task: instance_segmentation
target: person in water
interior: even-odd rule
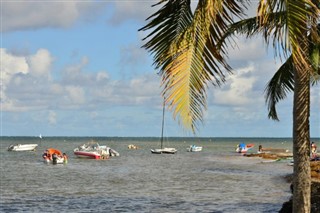
[[[63,161],[65,164],[68,163],[68,158],[66,154],[67,153],[63,153],[63,160],[65,161]]]
[[[58,162],[57,163],[58,159],[58,155],[55,153],[53,153],[52,158],[52,162],[53,164],[57,164]]]
[[[52,156],[50,154],[48,150],[45,150],[45,151],[42,156],[44,158],[42,159],[48,160],[52,160]]]

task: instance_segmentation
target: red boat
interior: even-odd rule
[[[78,157],[82,158],[99,159],[107,159],[111,156],[119,156],[119,153],[112,149],[106,146],[101,146],[96,142],[89,142],[87,143],[82,145],[74,149],[74,154]]]
[[[86,151],[74,150],[74,154],[78,157],[83,158],[101,159],[101,155],[102,156],[99,152],[95,151]]]

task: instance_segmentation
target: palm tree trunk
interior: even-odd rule
[[[310,195],[311,191],[311,182],[310,159],[309,153],[310,151],[310,132],[309,125],[310,103],[310,80],[309,71],[304,70],[300,69],[295,69],[294,77],[295,81],[294,91],[293,124],[293,156],[294,160],[293,195],[293,213],[309,213],[311,208],[311,199]]]

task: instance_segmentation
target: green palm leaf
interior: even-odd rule
[[[289,58],[277,71],[270,81],[269,81],[265,90],[266,95],[265,96],[266,102],[268,105],[268,117],[275,120],[279,120],[277,114],[276,108],[276,104],[281,100],[285,99],[287,95],[288,92],[292,92],[294,89],[294,82],[293,61],[292,57],[289,57]]]
[[[267,43],[272,39],[275,50],[280,55],[283,53],[287,55],[291,54],[296,69],[302,72],[305,70],[310,70],[310,63],[308,55],[308,41],[306,32],[308,32],[309,20],[318,20],[319,10],[316,5],[309,0],[294,1],[280,0],[269,0],[265,1],[260,1],[258,8],[259,23],[263,28],[270,26],[270,15],[285,13],[283,21],[284,25],[278,23],[280,22],[273,22],[274,24],[272,28],[268,28],[264,36]]]
[[[203,110],[206,109],[206,92],[207,84],[210,82],[214,85],[218,86],[225,81],[225,72],[231,72],[231,68],[226,62],[220,50],[216,47],[216,43],[225,32],[232,21],[231,13],[238,16],[242,14],[241,7],[233,0],[218,1],[208,0],[200,0],[194,14],[191,13],[190,6],[190,1],[178,0],[168,1],[160,10],[148,18],[153,18],[142,30],[155,29],[144,39],[151,38],[143,47],[149,50],[154,56],[154,62],[162,77],[163,94],[167,103],[173,111],[174,118],[178,118],[179,122],[187,129],[195,133],[203,118]]]
[[[282,49],[287,48],[283,39],[285,39],[284,34],[287,23],[287,12],[283,11],[270,13],[267,17],[259,16],[242,20],[231,25],[230,26],[227,32],[222,38],[224,40],[228,39],[236,34],[243,34],[248,37],[252,37],[258,34],[262,33],[268,44],[272,40],[276,53]],[[293,56],[291,55],[279,69],[268,83],[265,90],[266,95],[265,96],[268,107],[268,117],[275,120],[279,120],[276,109],[276,104],[287,96],[287,93],[292,92],[294,88],[294,82],[293,73],[294,65]],[[320,25],[314,30],[318,32],[313,32],[308,35],[309,55],[309,60],[312,65],[311,74],[311,83],[314,84],[318,82],[320,73],[319,68],[320,56],[319,52],[320,48],[319,35],[320,30]],[[263,18],[265,19],[263,29],[259,23]]]
[[[150,51],[154,56],[154,63],[158,69],[164,65],[162,64],[168,63],[164,59],[169,53],[170,43],[175,40],[180,34],[184,32],[187,27],[191,24],[193,15],[191,11],[190,0],[173,0],[167,2],[161,9],[146,19],[148,20],[152,19],[149,24],[138,30],[143,31],[155,29],[142,40],[146,40],[150,38],[150,40],[142,46],[144,48]],[[153,5],[154,6],[161,4],[164,1],[162,1],[157,4]]]

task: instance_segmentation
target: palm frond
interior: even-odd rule
[[[168,95],[167,99],[174,112],[174,117],[179,119],[183,126],[195,133],[197,131],[199,123],[201,123],[203,118],[203,112],[206,108],[206,93],[207,85],[210,81],[213,85],[218,86],[225,81],[225,75],[220,65],[230,72],[231,68],[226,62],[224,58],[216,47],[216,41],[224,34],[231,19],[228,14],[229,6],[233,12],[237,12],[241,11],[239,6],[230,0],[226,6],[219,1],[200,1],[195,11],[193,21],[189,28],[171,45],[170,52],[174,54],[168,56],[168,61],[162,69],[164,89],[164,94]]]
[[[166,63],[165,59],[169,53],[170,46],[171,42],[175,41],[180,34],[184,32],[187,27],[191,24],[192,20],[192,14],[190,4],[190,0],[170,0],[158,11],[146,19],[151,21],[145,26],[139,29],[139,31],[144,31],[154,29],[142,40],[151,39],[146,43],[142,47],[146,49],[154,55],[154,63],[157,69],[162,67]],[[165,1],[160,1],[157,5]]]
[[[285,99],[287,95],[288,92],[292,92],[294,89],[294,76],[293,71],[294,67],[293,64],[292,57],[289,57],[285,63],[280,67],[272,78],[268,83],[265,90],[266,96],[265,94],[265,99],[268,106],[268,117],[274,120],[279,120],[278,115],[277,117],[276,105],[279,101]]]
[[[310,63],[308,55],[308,41],[306,32],[308,32],[309,20],[318,19],[319,14],[319,10],[315,4],[310,0],[292,1],[280,0],[269,0],[265,1],[260,1],[258,8],[259,24],[263,27],[269,25],[268,21],[270,21],[269,17],[274,13],[286,13],[285,18],[285,27],[279,25],[275,22],[274,27],[269,29],[265,34],[265,39],[269,44],[270,38],[273,38],[273,46],[277,52],[281,55],[282,51],[285,55],[292,54],[293,62],[295,66],[295,69],[303,71],[306,70],[310,70]]]
[[[190,0],[173,0],[167,2],[160,10],[148,18],[151,22],[139,30],[146,30],[155,29],[144,39],[150,39],[143,47],[149,50],[154,56],[154,63],[159,70],[162,77],[163,95],[167,103],[173,111],[174,118],[178,118],[179,122],[185,127],[195,133],[199,124],[203,118],[203,112],[206,108],[206,92],[208,81],[217,86],[224,82],[225,78],[225,72],[231,71],[231,67],[226,62],[220,51],[216,48],[216,44],[219,39],[225,32],[228,26],[232,21],[232,14],[239,16],[242,12],[240,5],[243,1],[241,0],[236,2],[232,0],[219,1],[207,0],[200,0],[194,14],[191,13],[190,4]]]
[[[314,71],[311,75],[311,79],[312,85],[316,84],[320,79],[320,24],[317,24],[317,27],[311,32],[309,37],[310,47],[310,56],[312,64],[312,67]],[[320,7],[320,4],[319,5]]]

